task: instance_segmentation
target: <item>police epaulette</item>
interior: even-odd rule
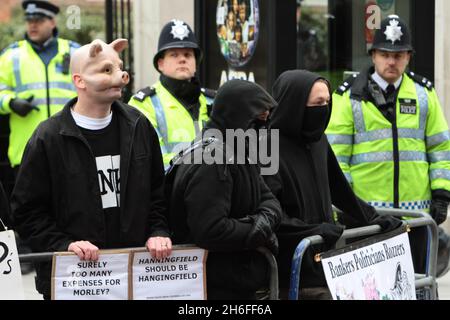
[[[152,87],[147,87],[145,88],[140,90],[132,97],[136,100],[140,102],[142,102],[148,97],[150,97],[156,94],[156,90]]]
[[[340,95],[342,95],[351,88],[358,75],[357,74],[353,74],[353,75],[349,77],[336,89],[336,93]]]
[[[78,43],[74,41],[69,40],[69,44],[70,48],[75,49],[77,49],[81,47],[82,46]]]
[[[415,82],[426,88],[431,91],[432,89],[433,91],[434,86],[432,82],[426,78],[422,76],[418,75],[411,71],[409,71],[408,74],[409,77]]]
[[[215,90],[210,89],[206,88],[202,88],[201,91],[206,97],[214,99],[217,93],[217,91]]]
[[[0,50],[0,56],[4,54],[7,50],[14,49],[19,47],[19,42],[15,42],[11,44],[2,50]]]

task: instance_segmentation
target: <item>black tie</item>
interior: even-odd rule
[[[389,84],[386,89],[386,100],[390,100],[394,94],[396,90],[394,85],[393,84]]]

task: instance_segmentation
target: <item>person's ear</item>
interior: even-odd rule
[[[411,59],[412,55],[412,54],[413,53],[409,52],[407,54],[407,59],[408,65]]]
[[[158,68],[158,69],[161,73],[164,65],[164,58],[162,57],[163,58],[159,58],[157,62]]]
[[[373,50],[371,53],[372,63],[375,64],[376,52],[376,50]]]
[[[57,24],[55,19],[53,18],[54,19],[50,19],[51,23],[51,25],[53,29],[56,28]]]
[[[84,80],[83,80],[81,75],[77,73],[76,73],[72,75],[72,79],[74,84],[76,88],[82,90],[86,89],[86,85]]]

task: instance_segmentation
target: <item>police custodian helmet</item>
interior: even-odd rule
[[[369,51],[370,55],[375,49],[391,52],[400,52],[405,51],[412,52],[413,48],[411,42],[411,36],[408,28],[406,24],[396,15],[389,15],[388,18],[384,19],[381,23],[380,29],[376,30],[372,46]]]
[[[158,51],[153,60],[154,65],[155,69],[159,71],[158,66],[158,61],[163,55],[165,50],[169,49],[178,48],[193,48],[195,53],[197,64],[201,61],[202,56],[202,52],[199,46],[195,35],[189,25],[182,21],[174,19],[165,25],[162,30],[160,34],[158,45]]]

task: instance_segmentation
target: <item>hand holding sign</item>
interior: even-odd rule
[[[70,244],[68,248],[68,251],[73,252],[78,256],[80,260],[87,260],[96,261],[98,260],[99,252],[99,248],[94,245],[88,241],[78,241]]]
[[[150,253],[152,257],[158,259],[158,260],[163,259],[171,255],[172,251],[172,243],[170,238],[166,237],[153,237],[149,238],[146,244],[147,249]]]

